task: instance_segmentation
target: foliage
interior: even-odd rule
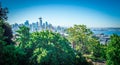
[[[4,39],[5,43],[6,41],[8,45],[9,44],[13,43],[11,39],[12,39],[13,35],[12,37],[12,33],[11,26],[6,22],[5,22],[7,19],[8,9],[6,8],[2,8],[0,3],[0,25],[1,33],[3,34],[0,34],[4,36],[2,37],[6,37]],[[3,29],[3,30],[2,31],[2,29]]]
[[[27,43],[29,43],[29,38],[30,40],[29,36],[30,38],[29,28],[23,25],[18,28],[20,29],[16,31],[17,33],[17,37],[16,41],[19,43],[19,47],[24,48],[26,48]]]
[[[107,46],[103,44],[100,44],[99,40],[97,38],[93,37],[89,40],[89,42],[91,45],[92,54],[90,58],[92,58],[92,60],[96,61],[104,61],[106,58],[106,48]],[[102,59],[103,60],[101,60],[101,59]]]
[[[4,21],[2,20],[0,20],[0,34],[1,32],[0,37],[0,65],[17,65],[21,64],[23,59],[24,59],[23,56],[25,55],[23,51],[13,45],[8,45],[12,43],[11,37],[13,36],[10,34],[13,34],[9,32],[11,32],[11,28],[7,27],[9,28],[8,30],[6,26],[5,28],[1,26],[6,25],[4,26],[8,25],[9,27],[9,24],[4,24]]]
[[[30,61],[29,63],[29,59],[32,55],[34,48],[28,46],[30,45],[28,45],[30,41],[30,35],[29,28],[23,25],[18,28],[20,29],[15,32],[17,32],[16,37],[16,41],[17,45],[16,43],[17,47],[18,47],[22,49],[22,51],[25,51],[23,52],[27,55],[25,55],[23,64],[26,65],[28,64],[29,65]]]
[[[54,33],[49,31],[43,31],[39,32],[36,32],[32,33],[31,37],[32,39],[32,45],[30,46],[35,45],[36,48],[35,49],[33,53],[33,57],[32,55],[31,60],[32,64],[38,65],[36,64],[45,65],[72,65],[74,64],[75,56],[73,49],[70,47],[70,44],[67,39],[66,39],[59,34],[58,33]]]
[[[101,45],[101,59],[102,57],[105,61],[106,59],[106,57],[107,45]]]
[[[84,59],[81,54],[76,54],[76,52],[74,52],[74,51],[71,47],[69,41],[64,37],[57,33],[53,33],[53,32],[47,30],[45,31],[38,32],[34,32],[30,34],[29,31],[29,29],[27,27],[23,26],[22,25],[18,31],[17,30],[18,34],[17,41],[18,42],[22,45],[18,46],[21,47],[26,53],[25,59],[26,57],[27,59],[26,58],[27,64],[38,65],[73,65],[84,64],[86,63],[87,65],[86,59],[85,61],[85,57]],[[23,41],[26,40],[26,42]]]
[[[90,64],[86,61],[85,56],[84,58],[80,52],[77,52],[76,56],[76,60],[75,65],[88,65]]]
[[[107,65],[119,65],[120,63],[120,36],[119,36],[115,34],[113,34],[110,39],[110,42],[108,44],[107,51],[106,56],[107,54]]]
[[[13,35],[12,34],[12,30],[10,25],[6,22],[4,22],[2,27],[4,30],[4,34],[2,35],[6,37],[7,38],[3,41],[5,41],[9,44],[13,44],[14,42],[12,40]]]
[[[2,8],[0,5],[0,65],[22,65],[22,61],[25,59],[23,58],[25,54],[22,50],[18,48],[13,45],[10,44],[13,43],[12,38],[12,31],[10,25],[6,22],[4,21],[7,20],[7,15],[8,11],[7,13],[6,8]]]
[[[91,59],[96,61],[99,60],[99,57],[101,61],[101,57],[103,61],[104,60],[106,59],[106,53],[105,55],[106,49],[106,45],[99,44],[101,43],[97,40],[99,39],[97,38],[92,35],[92,31],[89,29],[84,25],[74,25],[74,27],[68,28],[68,35],[69,33],[68,38],[70,42],[71,42],[73,47],[77,52],[77,53],[81,52],[86,58],[91,58]]]
[[[92,40],[91,36],[92,32],[84,25],[75,25],[72,29],[72,27],[68,29],[69,39],[69,41],[66,38],[62,36],[58,33],[54,33],[50,31],[46,30],[47,31],[35,32],[31,33],[29,32],[29,28],[23,25],[24,26],[20,26],[18,31],[17,32],[18,34],[16,36],[16,46],[9,44],[13,43],[12,38],[12,32],[11,27],[8,23],[4,22],[7,20],[7,16],[8,10],[7,8],[2,8],[0,5],[0,65],[88,65],[87,61],[86,60],[82,55],[81,52],[84,53],[89,53],[92,45],[89,45],[94,42],[89,42]],[[74,45],[75,43],[75,47],[72,48],[71,48],[70,40],[73,44]],[[75,48],[75,50],[73,49],[74,48]]]
[[[18,48],[13,46],[14,45],[6,45],[8,46],[4,46],[1,51],[0,58],[0,65],[20,65],[24,62],[24,58],[25,54],[22,50]]]
[[[93,56],[95,56],[97,58],[101,56],[101,50],[100,43],[96,43],[95,45],[94,43],[93,52]]]
[[[2,8],[1,6],[1,2],[0,4],[0,20],[7,20],[8,16],[7,18],[8,8]]]
[[[0,46],[4,45],[2,44],[6,42],[2,40],[5,40],[4,33],[4,29],[2,28],[3,22],[3,20],[0,20],[0,44],[1,42]]]
[[[74,27],[68,28],[68,35],[69,33],[68,38],[69,40],[72,44],[74,49],[78,51],[79,51],[84,54],[89,53],[90,53],[89,47],[90,47],[89,39],[91,38],[92,32],[89,30],[91,29],[89,29],[84,25],[74,25]]]

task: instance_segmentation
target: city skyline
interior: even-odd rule
[[[23,25],[29,28],[31,33],[33,32],[40,31],[45,30],[43,31],[48,30],[54,32],[60,33],[61,35],[65,34],[65,30],[68,29],[66,27],[58,26],[54,26],[50,23],[46,21],[42,21],[42,18],[40,16],[39,21],[33,22],[34,23],[29,23],[29,20],[26,20],[25,22],[18,24],[19,23],[15,23],[11,25],[13,33],[13,34],[17,34],[17,32],[15,31],[19,30],[19,27],[23,26]]]
[[[119,0],[103,0],[105,1],[101,0],[69,0],[37,0],[11,0],[11,2],[8,0],[1,0],[2,4],[2,6],[7,7],[9,7],[8,8],[10,12],[8,15],[8,21],[10,24],[17,23],[22,23],[27,20],[31,21],[30,22],[30,23],[38,21],[38,18],[41,17],[43,18],[43,21],[47,21],[55,26],[59,26],[57,25],[64,26],[73,26],[75,24],[83,24],[88,26],[86,27],[120,27],[119,24],[120,26],[120,7]]]

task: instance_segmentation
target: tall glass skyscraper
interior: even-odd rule
[[[27,19],[24,23],[25,26],[29,27],[29,21]]]
[[[42,18],[41,17],[39,19],[40,23],[40,27],[42,30]]]

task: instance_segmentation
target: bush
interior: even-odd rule
[[[120,36],[119,36],[115,34],[113,34],[110,39],[110,42],[108,44],[107,51],[106,56],[107,54],[107,65],[120,65]]]
[[[13,46],[14,45],[6,45],[8,46],[4,46],[2,50],[0,52],[1,52],[0,57],[0,65],[20,65],[24,62],[21,62],[25,60],[24,59],[25,54],[22,50],[18,48]]]

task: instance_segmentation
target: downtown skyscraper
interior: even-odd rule
[[[46,30],[50,30],[54,32],[62,33],[63,34],[64,33],[66,28],[64,27],[58,26],[54,26],[46,21],[47,22],[43,22],[42,17],[40,17],[39,19],[38,17],[39,21],[30,23],[29,24],[29,20],[27,20],[23,23],[25,24],[16,24],[18,23],[12,24],[12,28],[13,34],[16,34],[16,31],[20,28],[18,27],[24,25],[29,28],[30,28],[30,32],[32,33],[32,32]]]

